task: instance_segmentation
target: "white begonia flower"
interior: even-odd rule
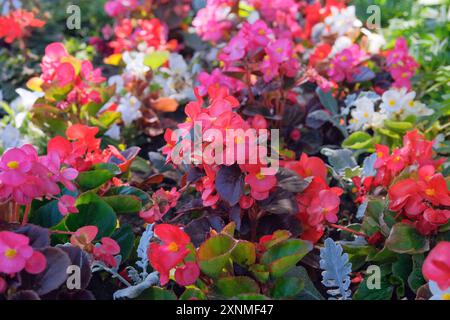
[[[374,105],[373,101],[366,97],[361,97],[363,98],[358,99],[353,102],[355,109],[351,111],[352,120],[351,118],[350,123],[349,129],[356,131],[366,126],[372,122],[372,118],[374,113]]]
[[[185,100],[194,100],[193,89],[192,91],[193,84],[192,77],[187,64],[182,56],[173,52],[169,57],[169,68],[160,68],[160,71],[166,75],[158,75],[154,77],[154,81],[162,88],[164,96],[174,99],[178,101]]]
[[[151,68],[145,65],[144,64],[145,54],[141,52],[125,52],[122,57],[122,58],[126,65],[125,72],[140,79],[145,79],[145,75],[150,69]]]
[[[116,124],[113,124],[105,133],[105,135],[111,138],[116,140],[120,140],[120,126]]]
[[[450,287],[449,287],[445,290],[441,290],[436,282],[432,281],[429,281],[429,288],[432,294],[432,298],[431,296],[430,300],[450,300]]]
[[[140,109],[141,103],[135,96],[131,95],[131,93],[128,93],[128,94],[121,98],[118,107],[117,111],[121,113],[122,119],[125,124],[125,125],[129,125],[135,120],[142,116]]]
[[[333,46],[329,56],[332,57],[336,54],[347,48],[349,48],[353,43],[353,42],[349,37],[345,36],[341,36],[337,38]]]
[[[21,88],[17,88],[16,91],[20,98],[20,104],[26,111],[30,110],[36,101],[36,100],[45,95],[44,92],[34,92]]]
[[[336,34],[339,36],[341,36],[352,30],[354,28],[358,28],[362,26],[362,22],[356,18],[355,11],[355,6],[349,6],[346,8],[340,9],[335,7],[331,7],[331,15],[327,16],[324,21],[325,26],[325,30],[326,30],[328,34]]]
[[[9,123],[6,127],[1,130],[0,137],[3,148],[6,149],[20,146],[22,141],[21,136],[19,130],[10,124]]]
[[[124,87],[124,81],[121,75],[113,75],[115,76],[111,76],[108,80],[108,85],[110,86],[115,85],[115,91],[118,95],[121,92]]]
[[[368,43],[367,44],[367,51],[372,54],[377,54],[379,53],[381,48],[386,45],[386,41],[383,35],[376,33],[372,32],[365,28],[361,28],[361,32],[367,36]]]
[[[371,128],[375,129],[383,127],[384,123],[384,122],[388,117],[385,113],[379,112],[374,112],[374,113],[371,119],[371,123],[370,124]]]
[[[429,108],[424,104],[418,101],[410,100],[405,104],[405,105],[403,109],[405,115],[427,116],[431,115],[435,112],[434,111],[433,109]]]
[[[401,90],[393,89],[388,90],[383,93],[382,98],[382,102],[380,106],[381,110],[388,114],[396,113],[401,111],[404,103],[404,99],[403,99],[406,93],[406,89],[402,88]]]

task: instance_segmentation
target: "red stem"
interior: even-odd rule
[[[56,230],[49,230],[50,233],[56,234],[71,235],[75,234],[75,232],[66,231]]]
[[[361,232],[356,231],[346,227],[331,223],[328,225],[337,229],[341,230],[357,235],[362,236],[366,238],[369,238],[369,236]]]
[[[28,221],[28,216],[31,208],[31,204],[27,204],[25,208],[24,214],[22,220],[22,226],[26,225]]]

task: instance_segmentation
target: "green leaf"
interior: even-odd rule
[[[374,149],[374,144],[373,139],[371,135],[365,132],[359,131],[353,133],[347,138],[342,142],[342,147],[346,148],[355,149]]]
[[[230,237],[226,235],[218,235],[209,239],[202,244],[199,249],[198,252],[199,265],[202,272],[209,276],[214,278],[219,276],[222,271],[226,265],[230,262],[231,253],[235,246],[235,241]]]
[[[206,296],[200,289],[194,287],[192,288],[186,288],[182,295],[181,295],[179,299],[182,300],[190,300],[194,299],[199,300],[205,300],[207,299]]]
[[[307,271],[304,267],[300,266],[296,266],[285,274],[286,277],[296,277],[302,280],[304,286],[300,293],[296,297],[296,299],[301,300],[324,300],[323,296],[320,293],[316,288],[310,278]]]
[[[120,169],[114,164],[103,163],[94,166],[92,170],[88,171],[80,172],[76,180],[79,186],[84,190],[88,190],[96,188],[100,186],[108,181],[116,175],[120,173]]]
[[[149,67],[153,70],[155,70],[161,66],[168,60],[170,55],[169,51],[168,51],[162,50],[164,51],[155,51],[147,55],[144,59],[144,65],[148,66]]]
[[[426,283],[422,273],[422,266],[425,259],[423,254],[418,254],[416,255],[412,255],[412,271],[408,277],[407,281],[411,289],[415,292],[423,285]]]
[[[319,87],[318,87],[316,91],[317,94],[322,105],[327,109],[334,115],[338,114],[338,107],[336,99],[332,96],[331,91],[325,92]]]
[[[145,205],[149,203],[150,199],[149,195],[145,192],[137,188],[129,186],[121,186],[117,187],[113,187],[107,191],[106,196],[121,195],[132,195],[137,197],[141,200],[143,205]]]
[[[90,191],[81,195],[76,202],[76,206],[79,211],[78,213],[66,216],[65,223],[67,227],[70,231],[75,231],[84,226],[93,225],[98,227],[99,231],[97,237],[98,238],[111,236],[116,226],[117,217],[112,208],[103,200],[98,196]]]
[[[255,263],[256,257],[256,249],[254,244],[248,241],[242,240],[240,240],[236,245],[233,251],[232,252],[232,257],[233,261],[241,265],[251,265]]]
[[[64,218],[59,211],[57,204],[59,200],[53,200],[41,206],[37,209],[31,211],[30,216],[29,222],[46,228],[50,228],[56,225]],[[32,202],[35,203],[35,201]]]
[[[396,223],[392,228],[388,238],[385,243],[386,247],[392,251],[397,253],[401,253],[416,254],[425,252],[429,250],[429,240],[424,237],[420,234],[417,231],[414,227],[408,224],[400,223]]]
[[[135,213],[140,211],[142,207],[140,199],[135,196],[129,195],[116,195],[114,196],[106,196],[102,198],[105,201],[113,208],[116,214],[120,214]]]
[[[126,261],[130,255],[133,249],[135,238],[134,233],[132,227],[128,224],[124,224],[120,226],[120,228],[115,230],[111,237],[113,239],[117,242],[121,249],[120,254],[122,258],[122,263]]]
[[[312,250],[312,243],[298,239],[290,239],[273,246],[264,253],[260,261],[265,264],[269,267],[270,272],[273,277],[277,277],[281,276],[295,266],[308,252]]]
[[[385,120],[384,123],[385,127],[388,129],[393,131],[397,133],[403,134],[407,131],[412,129],[413,128],[413,124],[409,122],[402,122],[389,120]]]
[[[353,300],[389,300],[391,299],[394,287],[383,277],[380,282],[380,288],[378,289],[374,288],[370,289],[367,286],[367,278],[363,280],[353,296]]]
[[[290,277],[284,276],[286,277],[281,277],[276,279],[274,286],[271,290],[271,296],[276,299],[290,298],[294,297],[301,292],[304,287],[303,280],[297,277]]]
[[[145,290],[141,293],[137,299],[138,300],[177,300],[177,298],[173,291],[164,289],[162,288],[153,286]]]
[[[267,266],[260,264],[255,264],[250,266],[249,270],[259,282],[265,283],[266,282],[269,280],[270,274]]]
[[[236,277],[228,277],[220,278],[216,281],[215,285],[215,289],[218,295],[227,298],[231,298],[235,296],[240,294],[259,293],[259,287],[257,283],[252,279],[248,277],[242,276],[238,276]]]

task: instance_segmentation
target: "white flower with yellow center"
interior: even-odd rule
[[[134,96],[129,93],[128,94],[121,98],[118,107],[117,111],[121,113],[122,119],[125,124],[125,125],[129,125],[135,120],[142,116],[140,109],[141,105],[141,102]]]
[[[145,54],[142,52],[125,52],[122,57],[122,59],[126,65],[125,72],[140,79],[145,79],[145,75],[150,69],[149,67],[144,64]]]
[[[397,113],[401,111],[404,104],[404,99],[403,99],[406,93],[406,89],[397,90],[395,89],[391,89],[383,93],[382,98],[382,102],[380,106],[381,110],[388,114]]]
[[[372,118],[374,114],[374,105],[373,101],[366,97],[363,97],[358,99],[353,102],[353,106],[355,106],[355,109],[351,111],[352,118],[350,121],[349,129],[355,131],[368,126],[372,122]]]

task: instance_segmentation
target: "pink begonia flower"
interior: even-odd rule
[[[57,205],[60,212],[63,216],[67,215],[69,213],[77,213],[78,211],[79,210],[75,207],[76,199],[71,196],[67,195],[63,195],[59,200]]]
[[[218,67],[212,70],[211,74],[206,73],[208,72],[203,71],[197,76],[197,80],[200,85],[198,89],[201,96],[205,96],[207,93],[210,86],[224,87],[228,88],[232,92],[238,92],[245,88],[245,83],[237,79],[224,75]]]
[[[197,263],[193,262],[186,262],[184,265],[177,267],[174,276],[177,283],[182,286],[186,286],[194,284],[197,279],[200,275],[200,270]]]
[[[98,228],[95,226],[85,226],[80,228],[72,235],[70,239],[70,243],[74,246],[78,247],[84,250],[90,251],[92,245],[92,241],[94,240],[98,233]]]
[[[139,216],[143,219],[148,223],[153,223],[160,220],[170,209],[176,206],[177,202],[181,195],[174,186],[169,192],[161,188],[155,192],[152,196],[152,200],[153,204],[151,208],[145,211],[140,212]]]
[[[38,251],[34,251],[32,247],[29,244],[29,238],[23,235],[8,231],[2,231],[0,234],[0,273],[11,274],[17,273],[25,269],[28,273],[35,274],[41,273],[46,267],[46,260],[44,255]]]
[[[45,50],[45,54],[42,60],[41,66],[42,72],[41,79],[48,83],[50,83],[53,79],[57,68],[61,63],[62,57],[68,57],[69,55],[62,43],[56,42],[57,43],[52,43],[47,46]]]
[[[232,38],[230,42],[223,49],[221,53],[221,60],[226,61],[236,61],[242,59],[246,54],[246,49],[248,45],[248,41],[242,37],[237,36],[233,38]]]
[[[350,47],[344,49],[335,55],[331,61],[329,67],[328,74],[332,80],[336,82],[347,81],[352,81],[355,74],[359,74],[360,70],[359,66],[367,57],[366,53],[356,44],[355,44]]]
[[[231,21],[227,19],[229,11],[227,8],[227,3],[213,4],[208,3],[206,6],[198,11],[195,17],[192,22],[192,25],[195,29],[197,34],[205,41],[210,41],[217,42],[222,39],[226,32],[230,30],[233,25]],[[228,8],[232,6],[228,6]]]
[[[310,216],[310,224],[315,225],[320,224],[324,220],[325,220],[331,223],[336,223],[338,219],[337,215],[339,208],[340,201],[339,197],[336,193],[331,190],[323,190],[319,192],[318,197],[315,197],[307,209],[307,211]]]
[[[411,89],[411,85],[410,80],[414,75],[416,71],[419,66],[412,56],[409,55],[408,50],[407,42],[404,38],[400,37],[396,41],[394,49],[387,52],[386,61],[388,66],[387,70],[389,71],[391,75],[394,80],[393,86],[397,88],[404,88]]]
[[[26,173],[30,171],[32,167],[32,163],[25,152],[19,148],[13,148],[6,151],[1,158],[0,164],[0,168],[2,171],[0,174],[0,179],[2,182],[14,187],[24,184],[27,178]]]
[[[120,253],[120,247],[115,240],[112,239],[108,237],[103,237],[101,240],[102,244],[95,246],[93,250],[93,254],[95,258],[96,259],[103,262],[111,267],[116,267],[117,263],[115,259],[114,260],[114,255],[116,255]]]
[[[292,41],[287,39],[278,39],[272,43],[266,48],[266,52],[275,62],[280,63],[287,61],[292,55],[293,49],[292,45]]]

